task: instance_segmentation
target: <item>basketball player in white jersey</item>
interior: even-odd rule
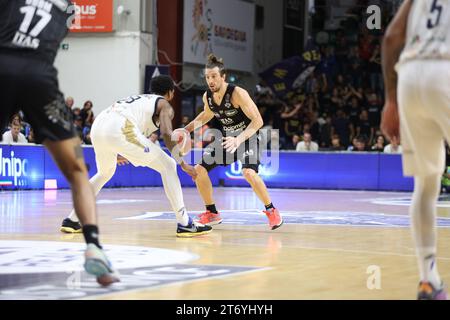
[[[444,140],[450,141],[450,0],[405,0],[388,29],[383,42],[383,68],[386,98],[381,127],[384,133],[391,138],[401,137],[403,149],[403,170],[405,175],[414,177],[415,182],[412,203],[410,210],[413,237],[414,237],[420,274],[420,280],[417,299],[439,300],[448,298],[437,268],[436,253],[437,242],[436,227],[436,203],[440,188],[440,177],[445,165]]]
[[[195,178],[196,174],[194,167],[186,164],[180,156],[176,141],[172,141],[172,120],[175,112],[169,102],[174,97],[174,81],[168,76],[162,75],[152,79],[151,90],[153,94],[131,96],[123,100],[118,101],[98,115],[93,124],[91,131],[91,139],[96,154],[97,174],[90,179],[96,195],[100,192],[101,188],[111,179],[115,172],[119,154],[135,166],[142,166],[152,168],[161,174],[165,192],[175,213],[178,224],[177,237],[191,237],[205,234],[210,232],[212,228],[193,221],[188,215],[185,208],[181,186],[176,168],[176,161],[170,157],[158,146],[150,141],[147,137],[160,128],[164,141],[185,172]],[[63,222],[61,231],[71,233],[80,232],[81,228],[76,214],[73,209],[71,213]]]

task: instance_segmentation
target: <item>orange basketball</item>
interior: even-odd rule
[[[187,154],[191,149],[192,145],[191,138],[191,136],[189,132],[183,128],[178,128],[173,131],[172,136],[172,141],[177,141],[177,145],[179,149],[182,154],[183,155]]]

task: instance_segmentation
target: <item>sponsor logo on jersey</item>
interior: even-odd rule
[[[223,118],[225,119],[221,119],[219,120],[223,123],[221,124],[228,125],[232,124],[234,123],[233,119],[227,118]]]
[[[229,132],[236,131],[241,129],[245,127],[245,123],[244,121],[236,125],[229,127],[224,127],[224,131]]]
[[[233,110],[229,110],[225,111],[225,115],[229,117],[231,117],[237,114],[238,112],[239,111],[235,109]]]

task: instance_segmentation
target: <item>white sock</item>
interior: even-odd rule
[[[442,282],[438,272],[436,259],[434,251],[434,248],[418,248],[418,256],[419,268],[421,277],[421,281],[428,282],[432,284],[434,288],[439,289],[442,287]]]
[[[187,226],[189,221],[189,217],[186,211],[183,196],[181,185],[179,178],[177,174],[177,165],[174,159],[171,158],[164,153],[161,157],[153,161],[149,166],[151,168],[159,172],[161,175],[165,193],[171,205],[172,209],[175,213],[177,222],[184,226]]]
[[[183,226],[187,226],[189,222],[189,217],[185,208],[183,206],[183,208],[177,211],[176,213],[176,217],[177,223],[181,224]]]
[[[410,211],[413,237],[415,241],[417,258],[420,274],[420,281],[429,282],[436,288],[440,288],[442,284],[437,268],[436,261],[437,244],[436,217],[436,204],[439,193],[440,185],[440,175],[434,175],[425,177],[415,177],[415,183],[413,196]]]
[[[97,197],[97,196],[105,184],[111,179],[114,174],[115,170],[115,166],[113,167],[112,167],[108,170],[104,170],[104,172],[99,172],[95,175],[89,180],[93,188],[95,196]],[[71,220],[75,222],[79,222],[79,219],[74,209],[72,209],[72,210],[68,217]]]
[[[75,211],[73,208],[72,210],[68,217],[71,221],[75,222],[79,222],[78,216],[77,216]]]

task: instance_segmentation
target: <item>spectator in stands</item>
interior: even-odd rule
[[[77,107],[76,107],[72,110],[73,116],[74,119],[79,116],[81,117],[81,109]]]
[[[367,101],[368,105],[368,119],[372,128],[379,128],[380,124],[381,111],[382,107],[379,97],[375,92],[373,92],[368,95]]]
[[[345,70],[346,63],[348,59],[347,54],[348,56],[348,42],[346,38],[342,29],[341,29],[336,32],[336,42],[335,53],[336,59],[338,66],[339,72],[345,72],[344,68]]]
[[[304,133],[303,137],[303,141],[299,142],[296,147],[296,151],[301,152],[317,152],[319,148],[317,143],[316,143],[313,141],[312,140],[311,134],[307,133]]]
[[[321,126],[320,131],[320,140],[319,138],[321,148],[327,148],[330,146],[333,128],[332,119],[333,118],[329,115],[325,115],[325,123]]]
[[[358,47],[355,46],[351,48],[349,57],[349,61],[350,65],[347,68],[347,73],[349,76],[349,82],[352,87],[360,87],[362,84],[362,77],[361,60],[359,57]]]
[[[74,119],[74,123],[75,129],[81,141],[83,141],[83,120],[81,116],[76,116]]]
[[[286,137],[286,139],[290,140],[294,134],[298,134],[300,130],[301,123],[300,121],[300,117],[299,113],[302,106],[301,102],[294,105],[286,105],[284,111],[281,115],[281,119],[285,120],[284,121],[284,129]]]
[[[22,119],[19,113],[15,113],[10,119],[10,124],[15,123],[19,123],[19,125],[21,125]]]
[[[367,64],[372,56],[373,51],[373,42],[374,38],[373,35],[369,34],[367,29],[363,27],[363,31],[364,33],[360,36],[359,47],[359,53],[360,57],[363,61],[363,67],[364,69],[367,65]]]
[[[26,137],[28,141],[28,143],[36,143],[35,139],[34,132],[33,128],[30,127],[28,134],[28,136]]]
[[[352,139],[352,143],[349,147],[348,145],[347,151],[352,151],[356,150],[356,147],[358,140],[357,136],[354,136]]]
[[[72,110],[72,109],[74,105],[74,101],[73,97],[70,97],[70,96],[66,98],[65,103],[68,109],[71,110]]]
[[[360,120],[356,129],[356,136],[360,136],[364,135],[364,136],[368,137],[368,141],[365,141],[370,145],[373,139],[375,131],[375,128],[372,127],[369,121],[369,118],[367,110],[362,110],[360,116]]]
[[[385,146],[385,139],[383,135],[378,135],[376,139],[376,143],[372,146],[371,150],[377,152],[384,152]]]
[[[350,104],[348,107],[349,120],[352,126],[356,129],[359,123],[360,116],[361,110],[358,98],[356,97],[352,97],[350,100]]]
[[[332,135],[336,133],[339,137],[343,145],[346,146],[349,144],[350,137],[352,132],[352,128],[351,127],[350,122],[343,110],[338,110],[337,113],[336,117],[333,122],[333,126]]]
[[[384,149],[384,153],[390,153],[401,154],[402,152],[402,148],[397,137],[393,137],[390,142],[390,144],[386,145],[386,147]]]
[[[150,136],[149,139],[151,142],[159,146],[161,146],[160,142],[159,141],[159,136],[157,132],[153,132]]]
[[[345,149],[345,147],[341,145],[341,143],[338,135],[334,134],[331,140],[331,144],[330,151],[344,151]]]
[[[320,125],[318,119],[319,116],[317,111],[313,111],[315,112],[311,112],[308,118],[309,118],[309,121],[307,122],[310,126],[309,132],[310,132],[312,136],[312,140],[318,142],[320,137]]]
[[[369,151],[367,147],[367,137],[364,135],[359,135],[361,136],[357,136],[356,140],[356,144],[354,149],[352,150],[355,152],[362,152]]]
[[[81,111],[80,115],[82,119],[83,123],[83,127],[87,124],[85,123],[92,124],[94,119],[93,106],[92,102],[89,100],[84,103],[83,108]]]
[[[287,150],[296,150],[296,147],[299,142],[300,142],[300,136],[298,134],[294,134],[292,137],[291,141],[290,141],[285,145],[284,149]]]
[[[383,83],[381,65],[381,52],[380,45],[376,40],[373,44],[374,49],[368,63],[368,70],[369,74],[370,84],[371,87],[374,92],[380,92],[383,87]]]
[[[324,50],[324,52],[321,63],[318,67],[319,72],[323,73],[326,77],[328,85],[330,82],[334,77],[337,71],[337,64],[333,46],[327,46]]]
[[[345,105],[345,101],[344,100],[339,92],[339,90],[336,86],[334,89],[333,87],[332,94],[330,99],[331,105],[331,111],[334,113],[338,112],[337,111],[337,110],[341,110]]]
[[[4,133],[2,137],[2,143],[7,144],[17,144],[28,143],[28,142],[25,136],[20,132],[21,126],[19,122],[15,121],[10,124],[10,130]]]

